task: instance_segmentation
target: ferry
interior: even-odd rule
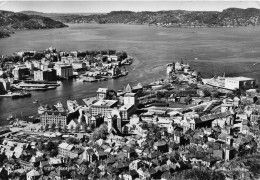
[[[13,92],[15,93],[11,92],[6,93],[8,94],[0,95],[0,97],[18,98],[26,97],[30,97],[31,95],[31,93],[25,92]]]
[[[58,86],[52,86],[45,84],[28,84],[22,83],[24,84],[20,84],[19,86],[24,89],[28,91],[39,90],[47,90],[54,89]]]

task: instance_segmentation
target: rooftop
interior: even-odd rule
[[[98,101],[91,106],[99,106],[106,107],[110,107],[117,103],[119,101],[117,100],[102,100]]]
[[[106,93],[108,90],[108,88],[98,88],[97,93]]]
[[[241,77],[243,76],[239,77],[227,77],[226,79],[230,80],[241,81],[255,80],[256,79],[245,77]]]

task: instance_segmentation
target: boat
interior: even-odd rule
[[[34,103],[38,103],[38,100],[37,99],[32,102]]]

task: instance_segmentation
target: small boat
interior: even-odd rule
[[[34,102],[33,100],[33,103],[38,103],[38,102],[37,98]]]

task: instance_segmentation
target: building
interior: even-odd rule
[[[0,78],[0,94],[3,94],[9,90],[10,90],[10,81],[9,83],[8,79],[4,79]]]
[[[67,144],[66,142],[62,143],[58,146],[58,154],[63,157],[69,157],[73,159],[73,158],[77,158],[79,154],[79,151],[76,150],[74,146],[74,145]]]
[[[74,61],[76,62],[72,62],[72,65],[73,69],[85,69],[86,67],[86,63],[82,61]]]
[[[14,70],[13,68],[13,71],[14,79],[20,80],[24,79],[25,75],[29,75],[30,74],[29,69],[25,66],[17,66],[17,68],[16,66]]]
[[[252,78],[242,77],[226,77],[218,76],[217,78],[215,77],[208,79],[202,79],[202,81],[203,83],[211,86],[220,88],[223,90],[232,90],[244,88],[245,89],[255,88],[256,84],[256,80]]]
[[[135,105],[133,104],[126,104],[124,105],[119,108],[119,112],[120,110],[122,120],[129,120],[130,116],[135,113],[136,109]]]
[[[97,98],[98,100],[102,100],[106,99],[107,94],[108,90],[108,88],[99,88],[97,91]]]
[[[49,70],[40,71],[42,70],[34,71],[34,80],[37,81],[56,81],[57,79],[57,73],[55,69],[47,69]]]
[[[125,105],[129,104],[136,105],[137,103],[136,93],[126,93],[124,96],[124,103]]]
[[[117,106],[118,101],[116,100],[100,100],[98,101],[91,106],[91,115],[94,116],[101,114],[102,115],[106,117],[107,117],[108,113],[112,111],[113,108]]]
[[[67,125],[67,114],[64,112],[57,112],[51,111],[47,111],[42,114],[41,114],[40,118],[42,126],[46,126],[46,124],[51,125],[51,124],[55,124],[57,126],[59,124],[60,124],[62,128],[63,127]]]
[[[57,72],[57,76],[63,78],[69,78],[73,76],[73,70],[72,66],[67,64],[61,63],[56,63],[54,67],[54,70],[55,68]]]
[[[230,78],[225,78],[225,88],[228,89],[232,90],[244,88],[247,89],[254,88],[256,84],[256,80],[252,78],[242,77],[228,77]]]

